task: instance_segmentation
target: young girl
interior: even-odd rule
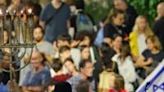
[[[112,47],[116,53],[116,54],[120,54],[120,52],[122,45],[123,41],[122,43],[123,39],[120,35],[116,34],[115,36],[114,34],[113,41],[113,42],[112,46],[113,45]]]
[[[143,69],[143,73],[141,70],[139,74],[140,74],[140,77],[144,78],[158,65],[164,58],[164,52],[163,52],[159,41],[157,37],[153,35],[154,36],[148,36],[146,40],[147,48],[148,49],[144,50],[142,54],[139,58],[136,63],[137,67],[141,68]]]
[[[78,75],[78,72],[75,65],[73,60],[70,58],[66,59],[64,62],[64,66],[68,71],[68,72],[71,76],[75,76]]]
[[[128,44],[124,44],[126,45],[123,45],[121,49],[120,54],[118,54],[113,57],[113,61],[115,61],[118,65],[119,74],[122,75],[125,81],[125,88],[128,92],[132,92],[134,91],[134,87],[133,87],[132,83],[136,81],[136,74],[135,69],[132,58],[130,52],[130,48]]]
[[[128,92],[130,91],[126,91],[125,88],[125,84],[124,79],[121,75],[115,74],[114,75],[114,83],[113,88],[110,88],[108,92]]]

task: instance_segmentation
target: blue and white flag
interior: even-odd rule
[[[143,83],[137,90],[136,92],[164,92],[164,59],[158,66],[146,79]]]

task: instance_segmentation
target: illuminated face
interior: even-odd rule
[[[86,35],[82,41],[81,41],[80,45],[84,45],[89,46],[91,41],[89,37],[87,36]]]
[[[140,30],[140,31],[144,31],[145,27],[146,29],[147,23],[147,22],[145,18],[141,18],[139,19],[137,24]]]
[[[85,47],[81,52],[81,58],[84,59],[89,59],[90,55],[90,51],[89,47]]]
[[[114,6],[116,9],[125,11],[127,8],[127,4],[122,0],[114,0]]]
[[[147,46],[149,50],[155,49],[153,48],[155,47],[153,42],[149,39],[147,41]]]
[[[125,18],[124,14],[120,14],[122,13],[116,15],[118,16],[114,17],[113,18],[113,22],[114,24],[119,26],[123,25],[123,24],[125,20],[124,18]]]
[[[33,32],[34,40],[37,42],[41,42],[39,41],[43,40],[43,36],[42,29],[41,28],[37,28],[36,29],[35,28]]]
[[[75,65],[70,61],[66,61],[64,64],[66,68],[67,68],[69,72],[73,72],[75,69]]]
[[[31,62],[30,63],[32,64],[33,68],[38,68],[40,66],[43,59],[42,55],[38,52],[33,51],[35,52],[32,53]]]
[[[157,7],[157,12],[158,16],[161,16],[159,17],[164,16],[164,4],[159,4]]]
[[[61,0],[52,0],[55,2],[61,2]]]
[[[70,50],[67,50],[61,53],[60,54],[61,58],[67,59],[68,58],[71,56]]]
[[[119,49],[121,49],[122,43],[122,37],[118,36],[118,38],[117,36],[113,42],[113,47],[115,47]]]
[[[93,64],[91,62],[87,62],[89,63],[86,63],[85,67],[81,69],[82,74],[83,74],[87,77],[91,77],[93,72]]]

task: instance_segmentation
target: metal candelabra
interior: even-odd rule
[[[34,45],[33,40],[32,31],[34,27],[34,17],[32,11],[32,9],[28,9],[26,12],[26,14],[23,10],[18,14],[17,15],[16,10],[14,14],[10,14],[7,10],[4,14],[0,8],[0,48],[1,50],[6,49],[8,49],[7,55],[9,59],[9,65],[8,69],[4,68],[1,67],[0,70],[2,71],[9,72],[10,74],[10,80],[14,80],[14,73],[19,71],[26,67],[29,63],[32,54],[32,50],[35,44]],[[30,57],[28,63],[27,62],[24,66],[17,68],[19,67],[14,67],[15,64],[20,65],[21,62],[27,52],[27,49],[31,49],[30,52]],[[12,92],[14,92],[12,88],[11,90],[9,86],[9,91]],[[7,35],[6,37],[5,33],[6,31]],[[25,16],[25,20],[23,19]]]

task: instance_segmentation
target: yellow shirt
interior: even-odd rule
[[[129,38],[129,42],[131,50],[132,55],[135,56],[139,56],[139,52],[138,43],[137,36],[138,38],[138,33],[134,31],[130,33]]]

